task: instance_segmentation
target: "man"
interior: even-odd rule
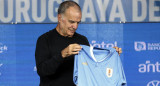
[[[37,72],[40,77],[40,86],[74,86],[73,81],[73,71],[74,59],[74,55],[79,53],[78,52],[81,50],[81,46],[78,44],[89,45],[87,38],[75,32],[81,19],[82,15],[80,7],[78,4],[72,1],[66,1],[62,3],[61,3],[58,10],[58,23],[56,28],[40,36],[37,41],[36,50],[35,54],[36,62]]]

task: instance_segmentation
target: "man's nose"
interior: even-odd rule
[[[77,29],[78,25],[79,24],[75,23],[72,25],[72,28]]]

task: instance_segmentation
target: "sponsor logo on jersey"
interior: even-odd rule
[[[154,81],[150,81],[147,85],[148,86],[160,86],[160,81],[156,80],[152,80]]]
[[[112,77],[113,71],[113,69],[111,68],[106,68],[106,74],[108,78]]]
[[[82,62],[83,65],[88,65],[88,63],[86,62]]]

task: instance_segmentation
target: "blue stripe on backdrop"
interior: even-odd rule
[[[80,24],[78,28],[77,32],[86,36],[88,39],[91,45],[102,48],[109,47],[117,46],[122,48],[123,50],[123,54],[121,54],[121,58],[123,62],[124,67],[124,71],[125,71],[128,84],[128,86],[153,86],[157,84],[159,85],[160,79],[160,57],[159,59],[160,53],[160,28],[160,23],[129,23],[125,24]],[[0,86],[38,86],[39,82],[39,78],[36,72],[34,55],[35,51],[36,43],[37,38],[42,34],[52,29],[57,25],[55,24],[13,24],[15,25],[7,24],[1,24],[0,27]]]

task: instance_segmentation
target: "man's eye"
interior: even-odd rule
[[[81,22],[76,22],[79,24]]]
[[[74,23],[74,21],[69,21],[70,23]]]
[[[71,23],[74,23],[74,21],[71,21]]]

